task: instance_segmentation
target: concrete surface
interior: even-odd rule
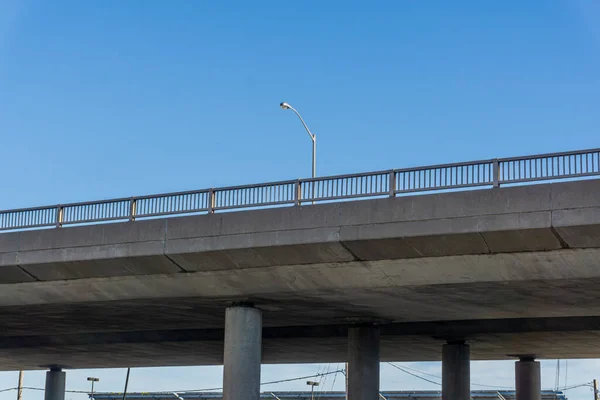
[[[259,400],[260,396],[262,341],[262,312],[254,307],[237,305],[226,309],[224,344],[223,395],[224,400]]]
[[[46,376],[44,396],[44,400],[65,400],[66,378],[66,373],[60,370],[59,368],[53,367],[50,371],[46,372]]]
[[[600,333],[600,295],[597,290],[600,278],[600,179],[572,182],[291,207],[0,234],[0,369],[38,368],[50,364],[82,366],[177,365],[222,363],[225,308],[233,302],[250,301],[263,311],[264,328],[263,362],[343,361],[347,352],[346,336],[337,334],[353,323],[374,322],[382,325],[381,357],[385,360],[439,360],[444,340],[468,336],[473,358],[503,359],[513,354],[535,353],[541,357],[600,357],[600,349],[593,343]],[[487,329],[489,320],[497,321],[496,331]],[[306,332],[321,331],[319,338],[307,337]],[[101,345],[107,351],[98,351],[92,344]],[[392,331],[401,325],[406,332]]]
[[[380,370],[380,332],[378,327],[369,325],[350,328],[348,334],[348,359],[347,382],[348,400],[379,400]]]
[[[449,342],[443,346],[442,355],[442,400],[470,400],[470,350],[469,345],[462,342]],[[520,400],[517,394],[518,400]]]
[[[523,358],[515,364],[515,376],[516,398],[519,400],[541,400],[542,397],[541,392],[541,370],[540,363],[531,358]]]

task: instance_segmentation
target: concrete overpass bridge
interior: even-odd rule
[[[259,399],[260,363],[322,362],[349,362],[349,399],[375,399],[379,386],[379,361],[417,361],[442,360],[445,399],[466,399],[469,395],[469,359],[517,359],[517,398],[539,398],[539,365],[534,358],[571,358],[600,357],[600,294],[600,180],[586,179],[600,174],[600,149],[579,151],[204,190],[6,211],[0,215],[0,270],[0,368],[7,370],[52,368],[48,375],[48,399],[64,398],[64,368],[224,364],[224,396],[229,399]]]

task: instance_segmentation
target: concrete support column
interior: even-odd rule
[[[469,346],[462,341],[450,342],[443,346],[442,361],[442,400],[470,400],[470,351]]]
[[[44,396],[44,400],[65,400],[66,378],[66,373],[59,368],[51,368],[46,374],[45,391]]]
[[[535,361],[533,357],[522,357],[519,361],[515,363],[515,375],[516,397],[517,400],[541,400],[541,376],[540,363]]]
[[[260,310],[247,305],[237,305],[226,309],[225,326],[224,351],[223,400],[260,400],[260,382],[262,347],[262,314]]]
[[[349,329],[348,339],[347,400],[379,400],[380,369],[380,335],[379,328],[372,326],[363,326]]]

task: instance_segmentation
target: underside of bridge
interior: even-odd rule
[[[372,290],[305,292],[302,299],[275,293],[243,300],[252,301],[263,313],[263,363],[346,362],[348,328],[369,323],[379,326],[381,333],[381,359],[385,361],[426,361],[441,360],[443,343],[455,339],[465,340],[470,344],[472,360],[510,359],[523,354],[534,354],[539,358],[600,358],[600,296],[595,288],[600,284],[600,279],[501,283],[477,283],[454,285],[434,285],[430,287],[379,288]],[[2,330],[0,342],[0,367],[5,370],[38,369],[53,365],[80,368],[143,366],[223,365],[224,310],[234,299],[210,300],[193,296],[153,300],[125,300],[79,303],[0,307]]]
[[[452,321],[444,323],[417,323],[385,325],[381,327],[381,361],[442,361],[442,346],[449,337],[464,337],[471,348],[471,360],[516,359],[523,355],[534,355],[538,358],[600,358],[600,317],[583,317],[562,319],[558,318],[525,320]],[[0,350],[0,362],[4,371],[45,369],[56,364],[68,369],[167,366],[223,365],[223,330],[171,329],[160,331],[114,332],[98,334],[69,334],[3,338]],[[275,328],[263,328],[262,363],[343,362],[347,360],[348,346],[348,328],[344,326],[316,326],[281,329]],[[571,326],[566,331],[564,326]]]

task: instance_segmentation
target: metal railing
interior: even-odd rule
[[[61,227],[67,225],[111,221],[133,221],[137,219],[192,213],[211,213],[222,210],[289,205],[299,206],[305,203],[385,196],[393,197],[399,194],[440,190],[448,190],[472,187],[498,187],[502,185],[538,181],[579,178],[600,175],[600,148],[578,151],[430,166],[276,182],[135,197],[4,211],[0,211],[0,230],[14,230],[44,227]]]

